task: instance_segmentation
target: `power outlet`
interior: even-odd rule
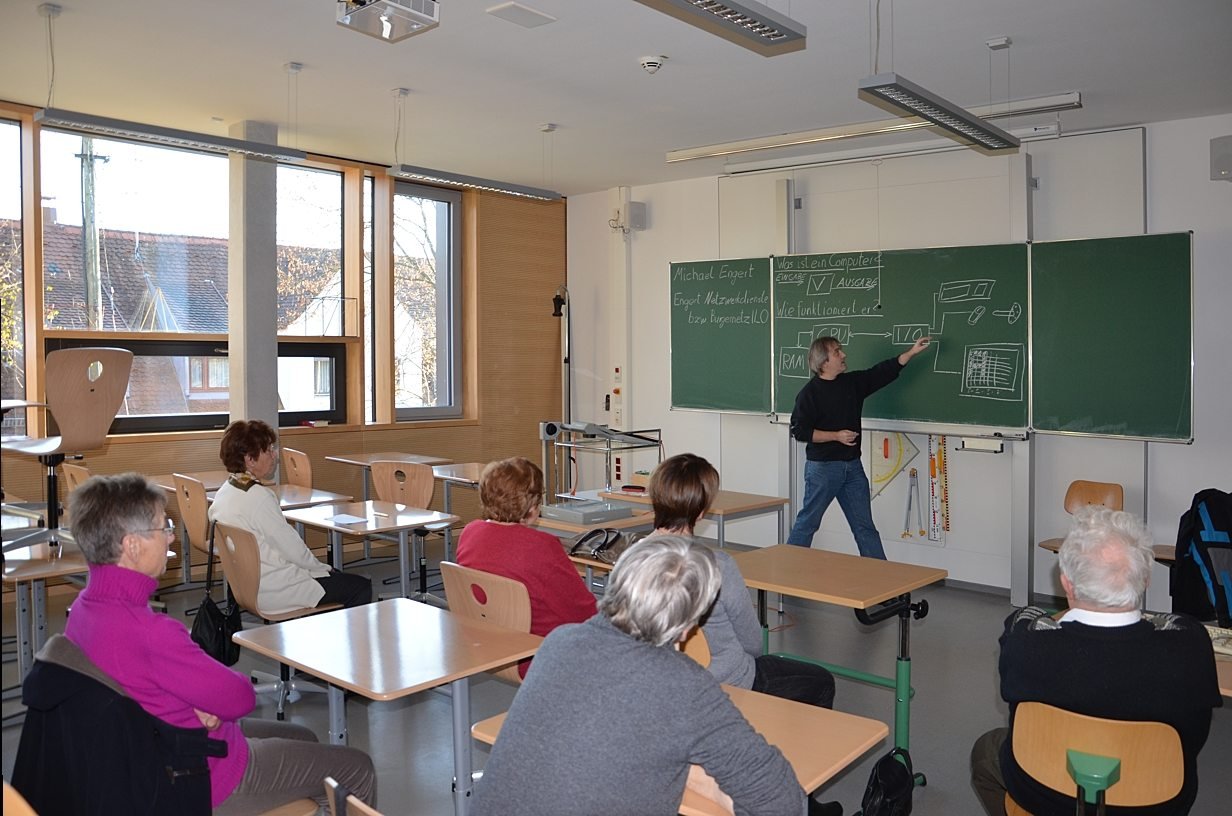
[[[618,404],[613,410],[613,424],[619,429],[623,424],[623,409]]]

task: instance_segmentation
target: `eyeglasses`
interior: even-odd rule
[[[176,534],[176,527],[173,519],[167,518],[162,527],[151,528],[135,531],[137,533],[163,533],[169,538],[174,538]]]

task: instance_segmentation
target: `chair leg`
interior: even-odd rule
[[[290,670],[288,665],[279,663],[280,677],[276,707],[276,718],[279,720],[285,720],[285,706],[288,693],[288,689],[290,677]]]

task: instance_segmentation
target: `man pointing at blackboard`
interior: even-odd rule
[[[864,400],[874,392],[894,381],[907,363],[928,347],[931,337],[923,337],[915,341],[911,348],[894,358],[889,358],[868,369],[847,373],[846,355],[840,342],[834,337],[817,337],[810,346],[808,357],[809,369],[815,374],[798,394],[791,417],[791,435],[806,444],[805,496],[786,543],[808,548],[831,501],[837,498],[851,529],[861,556],[886,560],[881,540],[872,518],[869,483],[861,461],[860,428]]]

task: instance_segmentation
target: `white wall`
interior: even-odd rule
[[[967,201],[982,224],[973,238],[972,219],[950,212],[957,230],[937,228],[935,209],[876,200],[876,186],[888,184],[889,167],[882,163],[870,194],[866,166],[733,178],[709,178],[632,188],[632,199],[648,203],[649,229],[629,235],[632,281],[631,425],[663,428],[667,455],[692,450],[717,464],[726,488],[788,496],[790,478],[785,430],[764,418],[669,410],[668,263],[780,251],[783,225],[773,209],[775,181],[790,176],[796,181],[796,195],[816,196],[814,208],[804,221],[796,217],[797,251],[862,248],[875,238],[885,247],[1019,240],[1016,224],[1026,219],[1017,201],[1013,173],[995,168],[982,184],[971,172],[970,154],[943,154],[898,161],[903,192],[914,190],[929,200],[942,188]],[[1070,480],[1082,476],[1126,483],[1128,508],[1147,512],[1156,539],[1171,544],[1179,515],[1197,489],[1232,482],[1232,379],[1221,359],[1232,347],[1232,279],[1225,260],[1232,256],[1232,184],[1208,181],[1208,139],[1232,132],[1232,115],[1149,126],[1144,145],[1141,129],[1032,144],[1033,171],[1042,186],[1033,196],[1035,240],[1141,233],[1145,208],[1150,232],[1195,229],[1195,442],[1194,446],[1037,436],[1030,443],[1035,464],[1035,536],[1041,538],[1065,531],[1060,498]],[[954,578],[1001,587],[1010,586],[1009,456],[951,455],[954,528],[943,549],[900,541],[907,479],[894,480],[874,506],[891,558],[945,566]],[[568,228],[569,284],[574,300],[575,418],[603,421],[603,397],[611,388],[607,370],[610,319],[602,305],[611,274],[610,192],[570,197]],[[730,539],[763,546],[779,539],[769,522],[754,519],[729,529]],[[822,527],[824,546],[854,551],[841,516],[831,513]],[[1037,589],[1054,592],[1055,557],[1042,552],[1037,558]],[[1151,606],[1166,607],[1166,575],[1157,575]],[[830,237],[827,227],[852,236],[845,245]],[[766,205],[742,210],[735,203],[761,200]],[[848,176],[848,195],[837,195],[843,176]],[[860,214],[880,205],[876,219]]]

